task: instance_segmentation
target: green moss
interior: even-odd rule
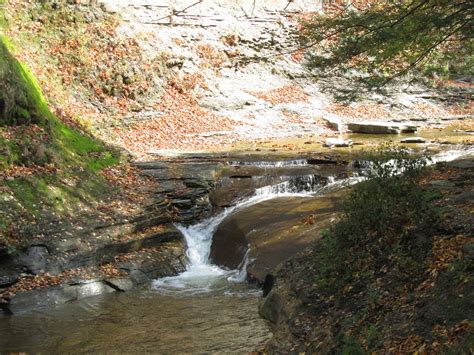
[[[0,132],[13,133],[11,140],[7,134],[0,136],[0,169],[5,171],[17,165],[40,166],[50,162],[57,169],[51,174],[39,174],[23,178],[16,178],[4,181],[4,185],[8,188],[13,199],[11,205],[4,210],[0,209],[0,215],[8,216],[0,225],[0,234],[4,234],[12,224],[28,224],[38,220],[44,212],[67,216],[80,210],[83,204],[94,205],[107,193],[107,183],[97,171],[120,162],[119,154],[108,149],[103,143],[86,133],[69,127],[62,122],[51,112],[36,80],[29,69],[12,56],[13,47],[6,37],[0,35],[0,107],[4,108],[0,113]],[[31,124],[37,124],[42,132],[39,136],[31,135]],[[11,247],[5,239],[0,241],[0,249]],[[65,180],[78,182],[70,186],[63,184]],[[24,245],[26,241],[21,239],[15,246]]]
[[[119,158],[113,155],[109,152],[104,152],[100,157],[96,159],[91,161],[88,165],[88,169],[92,171],[97,171],[110,166],[115,165],[119,162]]]
[[[20,147],[13,142],[6,139],[0,136],[0,171],[5,170],[10,166],[19,162],[21,156]]]
[[[5,4],[5,0],[0,0],[0,31],[4,29],[7,26],[7,22],[4,11]]]
[[[0,45],[2,73],[4,77],[9,75],[14,77],[14,82],[6,83],[14,86],[13,94],[14,98],[8,98],[4,101],[14,102],[14,107],[6,110],[13,112],[10,117],[3,117],[3,124],[14,123],[14,124],[31,122],[34,118],[38,120],[40,124],[47,128],[51,132],[52,140],[50,146],[54,151],[56,156],[65,163],[75,163],[93,171],[118,163],[119,160],[117,155],[107,151],[107,148],[103,144],[92,137],[82,132],[69,128],[56,118],[51,112],[36,80],[30,71],[21,63],[14,58],[9,52],[13,47],[6,37],[2,36]],[[6,88],[3,95],[4,96],[8,95],[8,89]],[[18,103],[22,104],[20,107]]]
[[[60,158],[69,163],[73,162],[78,165],[82,166],[87,170],[91,172],[95,172],[109,166],[111,166],[119,163],[120,161],[118,154],[107,150],[107,148],[101,143],[86,134],[74,130],[55,120],[52,125],[54,143],[57,147],[56,151],[59,152]]]
[[[31,183],[32,182],[25,179],[20,179],[16,179],[11,181],[6,181],[5,185],[9,187],[13,193],[15,197],[21,206],[28,212],[34,216],[37,215],[37,202],[38,204],[37,191]]]
[[[27,121],[31,120],[31,116],[28,110],[25,109],[21,107],[17,107],[14,112],[13,114],[17,120],[22,121]]]
[[[23,124],[28,124],[35,120],[39,122],[53,117],[47,106],[38,84],[29,70],[12,56],[13,47],[10,41],[4,36],[0,36],[0,95],[2,99],[3,112],[0,113],[0,125]]]
[[[84,155],[88,153],[93,152],[103,151],[104,147],[100,144],[84,134],[73,130],[68,127],[61,124],[55,121],[53,132],[58,141],[58,143],[62,145],[62,148],[68,151],[73,152],[80,155]]]

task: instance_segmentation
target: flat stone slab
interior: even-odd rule
[[[457,168],[466,169],[470,169],[474,168],[474,156],[472,157],[460,159],[457,159],[447,163],[447,166]]]
[[[59,305],[89,297],[114,292],[115,290],[101,281],[92,281],[81,284],[73,285],[66,284],[45,288],[22,292],[11,297],[11,301],[2,308],[6,308],[7,313],[16,314],[31,311],[36,309],[47,308],[55,305]]]
[[[411,138],[407,138],[401,139],[401,141],[399,142],[404,143],[415,144],[426,143],[426,139],[425,139],[421,137],[409,137]]]
[[[407,124],[394,122],[376,121],[362,121],[358,122],[352,122],[347,124],[349,130],[355,133],[380,134],[391,134],[408,133],[412,133],[417,132],[418,126]]]
[[[324,146],[329,147],[348,147],[353,145],[353,141],[349,139],[335,138],[327,138],[325,143]]]

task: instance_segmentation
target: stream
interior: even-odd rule
[[[116,352],[131,353],[143,352],[158,353],[179,353],[229,351],[242,353],[261,347],[271,335],[268,327],[256,311],[259,298],[256,290],[245,286],[235,288],[234,293],[210,292],[205,295],[183,296],[164,295],[151,291],[136,291],[93,297],[67,305],[60,306],[48,311],[37,311],[29,314],[3,318],[0,322],[0,349],[7,352],[62,353]]]
[[[188,263],[186,271],[179,275],[155,280],[149,288],[123,293],[119,292],[90,298],[49,309],[11,316],[0,316],[0,350],[8,352],[101,352],[105,351],[171,353],[208,352],[251,352],[262,348],[271,335],[269,325],[259,317],[257,310],[262,291],[246,282],[247,268],[252,250],[248,248],[238,268],[232,270],[213,265],[210,261],[212,238],[219,225],[230,216],[250,210],[257,222],[259,205],[267,214],[270,201],[275,201],[275,212],[284,213],[286,206],[299,206],[306,201],[317,201],[319,197],[363,180],[363,175],[354,171],[349,174],[329,175],[321,178],[313,174],[273,176],[271,184],[254,188],[253,193],[245,195],[210,218],[189,226],[177,226],[186,238]],[[228,164],[250,169],[257,168],[271,170],[284,168],[287,172],[306,166],[308,162],[302,159],[283,162],[232,162]],[[433,162],[452,160],[468,153],[472,153],[472,149],[440,153],[434,157]],[[260,180],[268,179],[266,174],[255,178],[254,184],[261,184]]]

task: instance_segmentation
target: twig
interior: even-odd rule
[[[294,2],[294,0],[289,0],[287,4],[284,8],[283,11],[287,11],[286,10],[289,6],[290,4]]]
[[[172,16],[176,16],[180,14],[185,12],[192,7],[193,7],[203,2],[203,0],[198,0],[197,2],[192,4],[181,10],[175,11],[177,10],[172,10],[172,12],[171,14],[158,19],[155,21],[160,21],[164,19],[170,18],[170,20]]]

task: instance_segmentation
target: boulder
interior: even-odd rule
[[[389,134],[410,133],[417,132],[418,126],[401,123],[380,121],[363,121],[359,122],[352,122],[347,124],[349,130],[350,130],[354,133],[381,134]]]
[[[13,269],[0,267],[0,288],[7,287],[14,284],[15,283],[19,280],[20,275],[18,271]]]
[[[28,312],[37,309],[45,308],[70,302],[92,296],[96,296],[101,294],[114,292],[116,290],[99,280],[92,280],[79,284],[54,286],[42,289],[37,289],[19,293],[11,297],[10,302],[4,306],[6,312],[14,314]]]
[[[18,263],[34,274],[38,274],[44,272],[46,268],[47,263],[47,259],[49,255],[48,249],[44,246],[30,246],[26,252],[21,254],[19,257]]]
[[[281,320],[287,318],[286,313],[284,309],[284,302],[279,294],[275,292],[270,292],[268,296],[264,298],[259,306],[259,315],[263,318],[267,320],[276,325]]]
[[[231,269],[236,269],[241,263],[249,247],[249,243],[245,234],[240,228],[237,220],[230,218],[229,220],[219,226],[213,239],[210,257],[213,263]]]
[[[103,294],[107,293],[111,293],[115,291],[115,289],[111,287],[104,282],[100,280],[85,280],[79,284],[75,284],[64,286],[64,290],[65,294],[70,295],[74,300],[78,300],[89,297]]]
[[[474,158],[469,157],[467,158],[457,159],[450,162],[446,163],[447,166],[457,168],[465,169],[469,169],[474,168]]]

